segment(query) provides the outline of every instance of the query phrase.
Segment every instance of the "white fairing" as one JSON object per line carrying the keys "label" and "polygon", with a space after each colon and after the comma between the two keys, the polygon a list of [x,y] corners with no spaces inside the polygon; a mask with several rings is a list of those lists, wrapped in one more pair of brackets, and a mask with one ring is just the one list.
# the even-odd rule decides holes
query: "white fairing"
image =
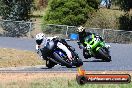
{"label": "white fairing", "polygon": [[[40,44],[42,45],[36,45],[36,50],[39,50],[37,49],[42,48],[46,46],[48,42],[49,42],[54,38],[59,37],[57,36],[51,37],[47,37],[43,36],[43,38],[41,33],[38,33],[40,34],[36,35],[36,39],[40,39],[39,40],[43,39],[42,43]],[[58,48],[62,49],[65,53],[66,52],[67,55],[70,60],[72,57],[72,55],[68,48],[64,45],[62,43],[58,42],[57,44]]]}
{"label": "white fairing", "polygon": [[72,55],[68,48],[64,45],[62,43],[58,42],[57,45],[59,48],[66,52],[67,55],[70,60],[72,57]]}

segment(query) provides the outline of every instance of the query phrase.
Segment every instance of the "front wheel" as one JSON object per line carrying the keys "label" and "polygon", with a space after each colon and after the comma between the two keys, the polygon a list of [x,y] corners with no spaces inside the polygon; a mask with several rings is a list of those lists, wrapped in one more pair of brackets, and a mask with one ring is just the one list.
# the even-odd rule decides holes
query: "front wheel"
{"label": "front wheel", "polygon": [[100,55],[104,62],[105,61],[110,62],[111,60],[111,56],[110,56],[108,51],[103,48],[100,48],[98,51]]}
{"label": "front wheel", "polygon": [[83,65],[83,62],[81,58],[80,60],[78,54],[74,51],[71,50],[72,55],[73,59],[72,63],[73,62],[72,64],[77,67],[79,67]]}
{"label": "front wheel", "polygon": [[86,49],[83,49],[83,55],[85,59],[91,58],[91,56]]}
{"label": "front wheel", "polygon": [[79,67],[83,65],[83,63],[82,59],[77,59],[77,61],[75,65],[77,67]]}

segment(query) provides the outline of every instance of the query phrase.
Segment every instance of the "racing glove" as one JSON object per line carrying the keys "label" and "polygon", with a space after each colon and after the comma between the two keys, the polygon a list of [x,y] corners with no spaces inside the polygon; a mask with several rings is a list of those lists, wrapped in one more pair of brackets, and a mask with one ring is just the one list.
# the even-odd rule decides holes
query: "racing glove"
{"label": "racing glove", "polygon": [[88,50],[90,50],[91,49],[91,45],[87,45],[86,48]]}
{"label": "racing glove", "polygon": [[36,53],[39,54],[40,49],[38,44],[37,46],[36,44]]}
{"label": "racing glove", "polygon": [[87,45],[86,48],[89,54],[90,56],[91,54],[91,45]]}
{"label": "racing glove", "polygon": [[111,46],[107,44],[106,45],[105,43],[105,46],[108,50]]}

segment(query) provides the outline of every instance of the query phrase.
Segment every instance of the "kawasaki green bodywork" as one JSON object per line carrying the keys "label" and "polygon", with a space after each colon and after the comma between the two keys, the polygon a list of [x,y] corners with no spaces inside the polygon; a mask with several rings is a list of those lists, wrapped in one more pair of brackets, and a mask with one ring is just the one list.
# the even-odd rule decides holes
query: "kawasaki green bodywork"
{"label": "kawasaki green bodywork", "polygon": [[92,54],[96,54],[100,48],[105,46],[105,42],[104,41],[100,41],[100,39],[95,37],[95,35],[93,34],[89,36],[88,35],[85,39],[85,42],[83,42],[87,45],[90,45],[91,47],[90,51]]}

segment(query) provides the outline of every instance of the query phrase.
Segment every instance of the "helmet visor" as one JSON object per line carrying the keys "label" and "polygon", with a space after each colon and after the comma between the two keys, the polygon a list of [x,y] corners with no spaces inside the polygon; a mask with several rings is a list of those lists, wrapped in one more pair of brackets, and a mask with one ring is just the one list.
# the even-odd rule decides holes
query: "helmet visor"
{"label": "helmet visor", "polygon": [[39,45],[42,43],[43,39],[39,40],[36,40],[36,43]]}

